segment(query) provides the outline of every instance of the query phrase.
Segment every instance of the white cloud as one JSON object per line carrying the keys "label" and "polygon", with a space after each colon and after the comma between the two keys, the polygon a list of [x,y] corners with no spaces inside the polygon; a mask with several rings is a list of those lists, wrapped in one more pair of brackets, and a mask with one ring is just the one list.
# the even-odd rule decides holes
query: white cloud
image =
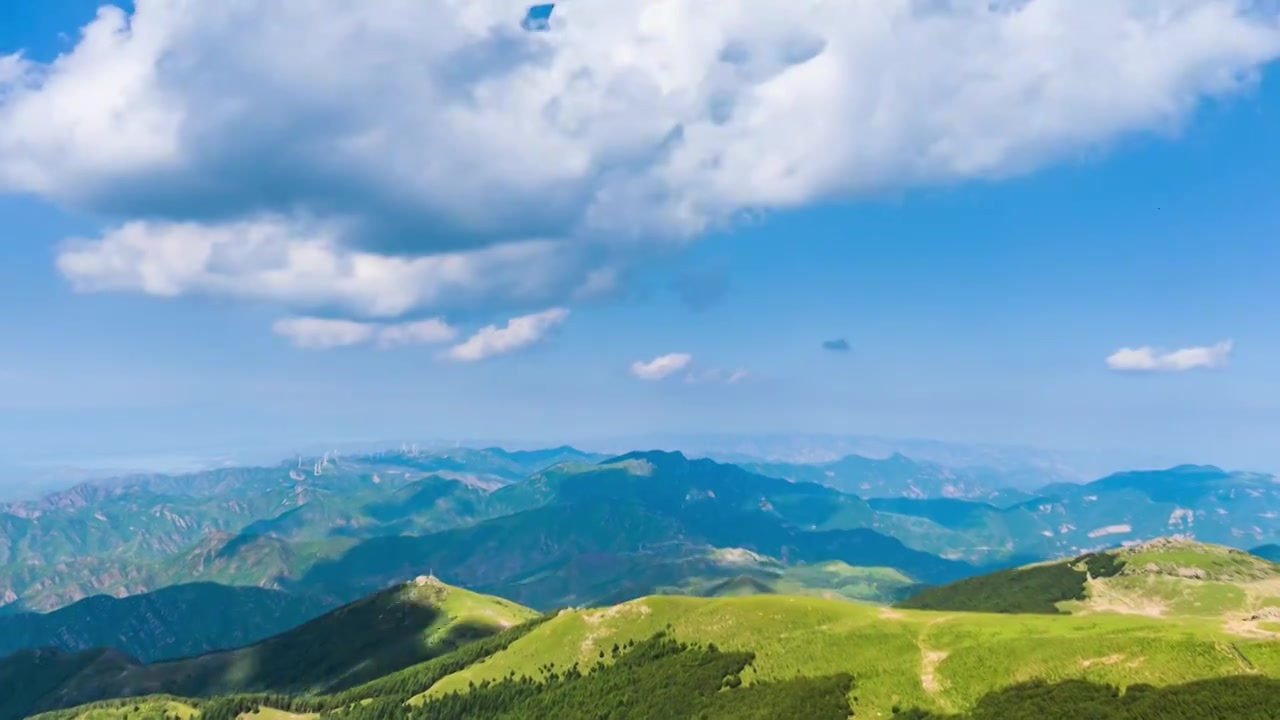
{"label": "white cloud", "polygon": [[1231,339],[1209,346],[1190,347],[1171,351],[1166,351],[1148,346],[1136,348],[1122,348],[1108,357],[1105,362],[1111,369],[1125,371],[1170,371],[1177,372],[1203,368],[1216,368],[1226,365],[1233,347]]}
{"label": "white cloud", "polygon": [[274,330],[277,334],[287,337],[299,347],[306,349],[327,349],[357,345],[366,343],[373,339],[378,328],[374,325],[348,320],[306,317],[280,319],[274,325]]}
{"label": "white cloud", "polygon": [[510,319],[504,327],[493,325],[486,326],[465,341],[449,349],[447,357],[458,361],[471,362],[506,353],[528,346],[540,340],[549,331],[568,317],[569,311],[563,308],[553,308],[541,312]]}
{"label": "white cloud", "polygon": [[383,326],[379,331],[377,339],[379,345],[383,347],[392,347],[402,345],[440,344],[453,341],[457,336],[457,330],[437,317],[424,320]]}
{"label": "white cloud", "polygon": [[338,238],[340,229],[332,225],[265,216],[253,220],[216,225],[133,221],[109,232],[99,241],[76,240],[66,244],[56,260],[59,269],[79,291],[135,290],[166,297],[194,293],[232,295],[249,299],[275,301],[299,307],[335,307],[352,314],[370,317],[395,317],[415,309],[465,306],[483,302],[526,304],[554,299],[576,282],[572,260],[551,241],[530,241],[420,257],[398,257],[343,248]]}
{"label": "white cloud", "polygon": [[709,383],[722,384],[736,384],[744,380],[750,375],[746,369],[729,370],[718,368],[713,368],[699,372],[690,372],[686,377],[686,382],[693,384]]}
{"label": "white cloud", "polygon": [[326,349],[359,345],[375,342],[381,349],[405,345],[440,344],[453,340],[457,335],[457,330],[438,318],[395,324],[383,324],[331,318],[303,317],[292,317],[279,320],[274,325],[275,332],[292,340],[296,346],[306,349]]}
{"label": "white cloud", "polygon": [[653,381],[662,379],[687,367],[692,362],[692,356],[685,353],[670,353],[653,359],[647,362],[637,361],[631,365],[631,374],[643,380]]}
{"label": "white cloud", "polygon": [[521,7],[506,0],[235,2],[138,0],[134,14],[102,9],[73,50],[48,65],[0,57],[0,190],[32,193],[84,210],[135,220],[63,252],[58,265],[82,291],[130,290],[165,296],[208,292],[308,306],[331,304],[380,318],[449,305],[554,303],[609,284],[616,267],[655,242],[681,242],[746,211],[788,208],[832,198],[1024,172],[1135,132],[1175,128],[1203,98],[1236,91],[1280,52],[1276,14],[1244,0],[1031,0],[1024,2],[885,0],[622,0],[570,3],[558,8],[552,33],[524,33],[517,28]]}

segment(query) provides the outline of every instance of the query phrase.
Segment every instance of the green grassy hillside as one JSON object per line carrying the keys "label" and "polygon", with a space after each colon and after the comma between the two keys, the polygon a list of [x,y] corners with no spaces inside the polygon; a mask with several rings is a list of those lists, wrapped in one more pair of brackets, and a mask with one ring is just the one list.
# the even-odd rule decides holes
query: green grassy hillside
{"label": "green grassy hillside", "polygon": [[488,660],[444,679],[421,697],[419,702],[513,674],[538,677],[549,663],[561,668],[608,660],[614,645],[640,641],[667,627],[677,639],[713,643],[724,650],[754,651],[754,663],[742,674],[745,683],[853,673],[857,689],[850,693],[860,717],[889,717],[894,706],[944,712],[967,711],[986,693],[1023,681],[1081,679],[1121,686],[1144,682],[1160,686],[1254,672],[1280,678],[1280,644],[1229,631],[1222,623],[1196,618],[1174,620],[1126,615],[1008,615],[906,611],[816,598],[758,595],[750,597],[708,599],[655,596],[604,609],[562,612]]}
{"label": "green grassy hillside", "polygon": [[[1176,539],[1018,570],[1023,573],[1050,571],[1047,580],[1008,585],[1014,591],[1051,599],[1055,591],[1082,587],[1084,600],[1058,600],[1060,612],[1006,613],[904,609],[810,596],[775,594],[767,582],[747,576],[725,580],[707,592],[721,597],[653,596],[595,609],[567,609],[440,654],[428,647],[461,617],[504,616],[492,630],[533,616],[521,607],[428,582],[399,589],[388,596],[427,594],[431,608],[449,608],[449,622],[428,617],[412,646],[428,661],[417,664],[397,644],[396,625],[376,603],[357,605],[255,648],[185,661],[184,672],[156,673],[165,663],[144,670],[118,657],[45,658],[39,709],[116,695],[166,692],[185,697],[263,691],[187,702],[168,697],[132,701],[141,708],[187,706],[206,720],[325,714],[348,720],[371,720],[408,714],[414,720],[463,717],[502,719],[629,717],[718,718],[843,718],[851,710],[860,718],[947,718],[971,720],[1038,718],[1267,718],[1267,698],[1280,689],[1280,644],[1267,624],[1280,610],[1263,602],[1278,576],[1274,566],[1248,554]],[[57,712],[44,720],[74,720],[92,712],[128,713],[127,701]],[[1117,600],[1168,604],[1166,613],[1144,612]],[[1164,581],[1179,582],[1181,605],[1166,598]],[[1228,602],[1220,594],[1226,586],[1241,591]],[[93,720],[127,720],[114,714]],[[168,684],[143,681],[167,676]]]}
{"label": "green grassy hillside", "polygon": [[1112,613],[1166,617],[1198,617],[1222,622],[1238,630],[1264,636],[1271,633],[1264,625],[1280,618],[1280,565],[1240,550],[1173,537],[1071,559],[1006,570],[924,590],[899,603],[898,607],[912,609],[1017,613],[1067,613],[1083,614]]}
{"label": "green grassy hillside", "polygon": [[[160,693],[198,697],[261,691],[300,693],[326,692],[349,687],[427,660],[535,617],[537,613],[510,602],[460,589],[426,577],[343,607],[289,631],[247,647],[167,662],[143,664],[117,653],[20,653],[0,661],[0,678],[11,678],[15,688],[31,682],[42,689],[26,693],[26,704],[0,696],[0,719],[16,718],[33,710],[66,707],[109,698]],[[108,659],[112,663],[109,672],[99,670]]]}
{"label": "green grassy hillside", "polygon": [[[566,720],[832,720],[883,715],[864,701],[859,680],[850,670],[821,675],[793,674],[784,678],[753,677],[759,653],[675,639],[669,628],[643,639],[616,643],[587,660],[561,665],[549,662],[538,667],[535,675],[516,672],[414,700],[414,691],[428,688],[450,674],[478,669],[543,626],[536,622],[517,627],[437,659],[333,696],[242,695],[217,698],[206,701],[157,696],[99,703],[38,716],[40,720],[185,720],[197,714],[201,720],[307,720],[321,716],[344,720],[378,720],[395,717],[413,720],[544,720],[551,717]],[[1280,692],[1280,681],[1262,674],[1237,673],[1180,683],[1115,685],[1088,679],[1030,680],[993,689],[959,712],[896,704],[887,710],[891,717],[920,720],[1203,720],[1210,717],[1237,720],[1274,720],[1274,699]]]}

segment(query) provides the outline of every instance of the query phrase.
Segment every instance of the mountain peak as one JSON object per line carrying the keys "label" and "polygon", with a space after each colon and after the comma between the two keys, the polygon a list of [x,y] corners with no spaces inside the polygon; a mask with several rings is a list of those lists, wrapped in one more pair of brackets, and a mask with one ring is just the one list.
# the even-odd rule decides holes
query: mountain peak
{"label": "mountain peak", "polygon": [[1183,474],[1229,474],[1223,469],[1214,465],[1182,464],[1169,468],[1167,472]]}
{"label": "mountain peak", "polygon": [[601,465],[617,464],[632,461],[646,461],[655,465],[687,464],[689,460],[681,451],[648,450],[646,451],[634,451],[602,461]]}

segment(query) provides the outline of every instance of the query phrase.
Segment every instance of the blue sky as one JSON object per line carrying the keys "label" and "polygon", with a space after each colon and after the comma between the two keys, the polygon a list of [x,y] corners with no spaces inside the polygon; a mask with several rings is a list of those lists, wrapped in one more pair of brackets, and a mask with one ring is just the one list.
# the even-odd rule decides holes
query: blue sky
{"label": "blue sky", "polygon": [[[143,175],[88,177],[88,162],[2,192],[6,146],[12,156],[58,135],[0,138],[0,209],[6,252],[0,276],[0,457],[15,463],[44,458],[161,453],[188,447],[290,446],[319,439],[487,437],[558,441],[655,432],[831,432],[1125,451],[1135,464],[1172,460],[1280,470],[1280,375],[1276,370],[1280,217],[1273,182],[1280,174],[1280,82],[1267,51],[1237,62],[1261,77],[1227,94],[1173,86],[1159,90],[1170,98],[1204,94],[1192,112],[1100,123],[1091,105],[1065,118],[1088,142],[1068,132],[1027,141],[1031,149],[988,171],[953,170],[920,181],[909,172],[868,173],[865,188],[841,184],[879,158],[870,139],[856,149],[861,165],[813,174],[812,190],[737,188],[716,198],[763,197],[761,218],[686,231],[609,260],[621,279],[596,296],[576,294],[553,282],[527,297],[463,288],[397,313],[371,313],[324,289],[263,298],[256,290],[214,291],[205,285],[166,296],[135,287],[93,292],[77,286],[57,260],[67,238],[103,238],[124,222],[170,213],[101,189]],[[455,345],[481,329],[555,306],[569,313],[526,346],[455,362],[440,343],[381,348],[370,340],[322,350],[300,348],[271,329],[281,318],[302,316],[381,326],[438,316],[456,328]],[[24,49],[35,63],[76,47],[78,27],[92,20],[94,2],[30,2],[0,6],[0,55]],[[1229,339],[1232,350],[1220,367],[1144,372],[1111,370],[1105,360],[1121,347],[1204,348]],[[673,353],[691,355],[690,365],[659,380],[637,378],[632,365]],[[264,161],[264,179],[243,193],[287,194],[290,157]],[[443,250],[389,248],[383,235],[345,240],[367,252],[402,257]],[[662,209],[649,208],[634,226],[645,243]],[[749,133],[735,145],[755,168]],[[823,341],[846,338],[848,352],[823,350]],[[178,220],[213,224],[204,215],[176,210]],[[709,185],[682,186],[691,197],[710,196]],[[439,216],[472,233],[446,206]],[[1044,119],[1029,105],[1018,124]],[[698,303],[682,298],[680,287],[695,289]],[[200,101],[216,108],[216,85]],[[740,382],[724,382],[737,369],[749,373]],[[361,196],[354,179],[341,192]]]}

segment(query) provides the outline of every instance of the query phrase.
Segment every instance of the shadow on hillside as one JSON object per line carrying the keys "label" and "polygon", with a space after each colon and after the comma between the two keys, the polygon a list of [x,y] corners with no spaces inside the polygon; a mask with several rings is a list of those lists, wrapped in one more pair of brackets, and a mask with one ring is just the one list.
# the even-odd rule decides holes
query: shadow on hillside
{"label": "shadow on hillside", "polygon": [[298,691],[328,689],[366,667],[402,666],[426,659],[433,654],[427,650],[421,631],[442,619],[442,612],[435,607],[404,602],[396,591],[382,593],[336,610],[281,634],[244,648],[153,666],[159,670],[182,670],[173,692],[183,695],[205,695],[229,691]]}
{"label": "shadow on hillside", "polygon": [[0,657],[21,648],[58,647],[69,652],[109,646],[148,663],[243,646],[285,631],[332,608],[331,604],[309,597],[266,588],[231,586],[196,581],[120,598],[107,595],[94,595],[48,613],[0,614]]}
{"label": "shadow on hillside", "polygon": [[985,694],[970,712],[959,715],[941,715],[918,709],[894,713],[895,720],[1080,720],[1144,720],[1155,718],[1162,720],[1275,720],[1280,714],[1275,702],[1280,696],[1280,680],[1258,676],[1237,676],[1197,681],[1159,688],[1144,684],[1132,685],[1123,694],[1117,687],[1080,680],[1069,680],[1051,684],[1043,681],[1023,683]]}

